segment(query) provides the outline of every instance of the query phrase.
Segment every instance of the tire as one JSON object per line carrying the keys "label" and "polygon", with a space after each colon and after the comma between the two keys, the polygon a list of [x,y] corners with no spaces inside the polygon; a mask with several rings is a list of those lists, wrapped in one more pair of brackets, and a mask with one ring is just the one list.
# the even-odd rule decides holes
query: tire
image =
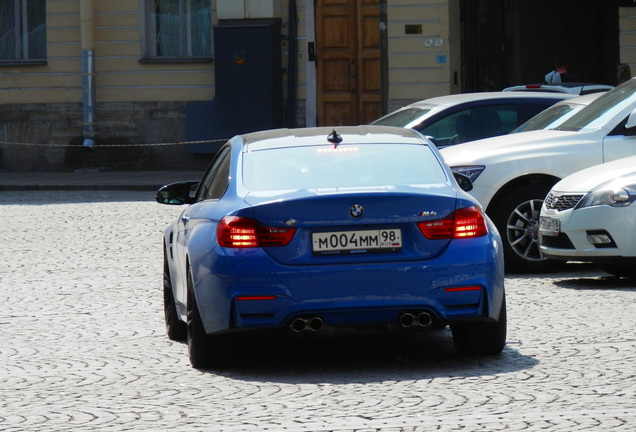
{"label": "tire", "polygon": [[233,347],[231,341],[231,335],[224,334],[218,335],[206,335],[194,293],[190,271],[188,269],[187,324],[187,341],[189,357],[192,367],[198,369],[202,368],[223,367],[229,365],[232,359]]}
{"label": "tire", "polygon": [[166,256],[164,251],[163,291],[164,311],[164,318],[168,339],[176,341],[185,341],[187,336],[186,322],[185,323],[179,319],[174,299],[172,288],[170,273]]}
{"label": "tire", "polygon": [[460,354],[465,355],[497,355],[505,348],[507,329],[507,315],[505,297],[501,309],[498,321],[495,323],[473,323],[450,325],[456,351]]}
{"label": "tire", "polygon": [[556,260],[547,259],[540,250],[538,237],[539,215],[543,201],[550,189],[549,185],[538,184],[521,186],[508,192],[506,196],[491,205],[491,217],[503,240],[506,272],[535,273],[552,271],[563,264]]}

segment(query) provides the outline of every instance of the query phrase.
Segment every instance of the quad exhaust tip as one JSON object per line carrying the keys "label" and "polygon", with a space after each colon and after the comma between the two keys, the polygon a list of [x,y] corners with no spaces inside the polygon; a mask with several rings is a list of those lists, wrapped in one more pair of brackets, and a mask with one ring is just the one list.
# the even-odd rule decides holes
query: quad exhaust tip
{"label": "quad exhaust tip", "polygon": [[[404,312],[399,315],[399,325],[404,328],[416,327],[423,328],[429,328],[433,323],[433,318],[431,314],[422,310],[421,312]],[[323,319],[317,316],[312,316],[310,317],[300,317],[296,318],[290,323],[289,327],[293,333],[312,332],[320,332],[325,326]]]}

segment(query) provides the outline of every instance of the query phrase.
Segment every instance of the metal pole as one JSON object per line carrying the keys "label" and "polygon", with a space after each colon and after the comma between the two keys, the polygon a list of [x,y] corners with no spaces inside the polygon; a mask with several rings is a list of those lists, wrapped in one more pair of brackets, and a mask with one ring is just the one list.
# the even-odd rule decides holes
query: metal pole
{"label": "metal pole", "polygon": [[83,134],[84,138],[83,145],[91,148],[95,143],[96,130],[95,121],[95,103],[96,99],[95,90],[95,67],[94,44],[94,19],[93,0],[80,0],[81,38],[82,62],[82,78],[83,100]]}
{"label": "metal pole", "polygon": [[287,108],[286,119],[287,127],[292,128],[296,128],[296,108],[297,86],[297,58],[298,54],[297,31],[297,9],[295,0],[289,0],[288,16],[288,51],[287,102]]}

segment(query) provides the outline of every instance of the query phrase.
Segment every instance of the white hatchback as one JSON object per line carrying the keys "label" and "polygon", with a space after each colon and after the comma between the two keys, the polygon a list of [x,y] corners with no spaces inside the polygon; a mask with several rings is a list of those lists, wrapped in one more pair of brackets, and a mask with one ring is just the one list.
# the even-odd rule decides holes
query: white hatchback
{"label": "white hatchback", "polygon": [[622,276],[636,276],[636,213],[636,162],[636,155],[582,170],[567,177],[556,184],[548,194],[541,210],[539,236],[543,254],[552,259],[586,261],[597,263],[607,272]]}
{"label": "white hatchback", "polygon": [[507,270],[512,271],[548,271],[554,262],[546,259],[539,246],[538,236],[540,211],[543,200],[554,184],[572,173],[595,165],[636,154],[636,78],[603,94],[555,129],[511,134],[448,147],[441,150],[445,160],[454,171],[467,175],[473,181],[474,189],[470,192],[482,205],[495,223],[503,238]]}

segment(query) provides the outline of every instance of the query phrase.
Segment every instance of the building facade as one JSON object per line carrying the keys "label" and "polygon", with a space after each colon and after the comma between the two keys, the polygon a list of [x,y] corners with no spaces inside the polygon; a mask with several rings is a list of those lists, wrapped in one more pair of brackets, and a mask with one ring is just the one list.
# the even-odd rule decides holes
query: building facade
{"label": "building facade", "polygon": [[[205,166],[223,141],[235,134],[268,128],[365,123],[414,100],[465,91],[496,90],[507,85],[530,81],[551,68],[550,37],[541,42],[544,51],[539,53],[531,42],[537,29],[528,23],[527,3],[520,0],[484,2],[464,0],[4,0],[0,4],[0,169],[16,171],[105,167],[117,169],[179,169]],[[595,51],[612,54],[593,70],[594,81],[610,81],[617,61],[636,65],[636,18],[630,1],[597,2],[584,0],[576,8],[610,36]],[[566,34],[561,49],[569,49],[584,62],[587,52],[579,54]],[[591,33],[587,25],[566,33]],[[607,30],[607,21],[617,23]]]}

